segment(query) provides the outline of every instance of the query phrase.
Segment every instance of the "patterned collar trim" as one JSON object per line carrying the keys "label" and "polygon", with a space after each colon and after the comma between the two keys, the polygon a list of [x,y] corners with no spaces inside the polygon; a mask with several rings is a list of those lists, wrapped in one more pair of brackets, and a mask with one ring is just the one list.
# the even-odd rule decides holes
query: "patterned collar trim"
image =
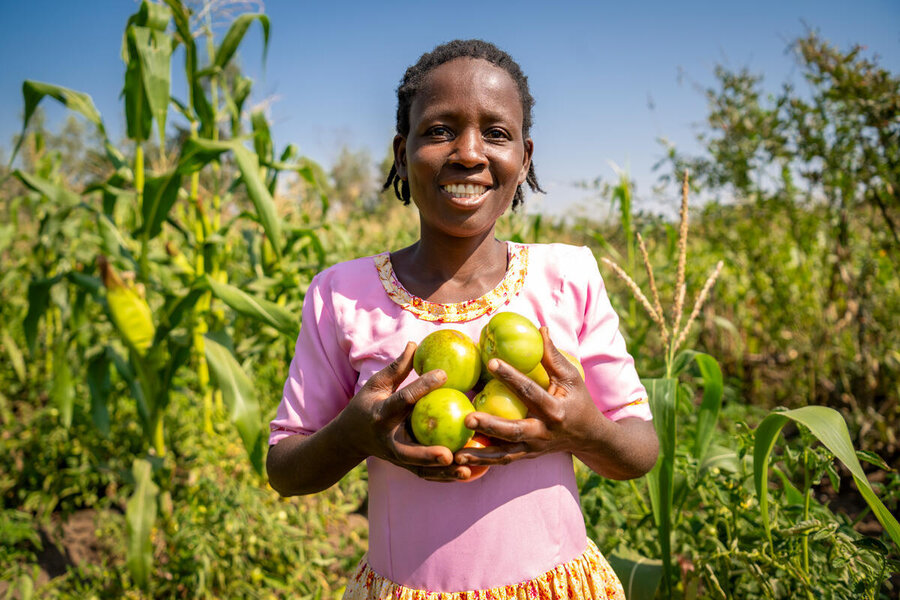
{"label": "patterned collar trim", "polygon": [[423,320],[443,323],[464,322],[472,320],[494,311],[506,303],[518,293],[524,284],[527,271],[528,249],[526,245],[507,242],[509,265],[505,276],[498,286],[480,298],[452,304],[439,304],[424,300],[408,292],[398,280],[392,266],[389,251],[373,257],[380,280],[387,294],[392,301]]}

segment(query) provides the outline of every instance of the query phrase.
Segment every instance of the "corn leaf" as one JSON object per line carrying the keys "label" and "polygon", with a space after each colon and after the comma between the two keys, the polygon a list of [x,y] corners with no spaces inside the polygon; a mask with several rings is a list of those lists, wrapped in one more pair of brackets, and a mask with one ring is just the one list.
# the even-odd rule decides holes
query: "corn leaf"
{"label": "corn leaf", "polygon": [[167,27],[172,14],[170,8],[165,5],[144,0],[138,12],[135,16],[135,21],[138,25],[158,31],[164,31]]}
{"label": "corn leaf", "polygon": [[698,460],[702,460],[708,450],[718,419],[721,408],[724,388],[722,372],[717,361],[710,355],[703,353],[694,353],[694,359],[699,369],[702,378],[704,389],[703,396],[699,410],[696,438],[695,437],[694,455]]}
{"label": "corn leaf", "polygon": [[204,338],[205,354],[210,367],[210,371],[223,395],[232,422],[236,427],[250,458],[251,463],[260,475],[263,471],[263,430],[261,424],[261,414],[253,383],[229,350],[208,334]]}
{"label": "corn leaf", "polygon": [[147,179],[145,185],[141,208],[143,219],[141,231],[150,240],[161,233],[162,223],[166,221],[170,210],[177,199],[179,190],[181,186],[181,177],[175,170],[164,175]]}
{"label": "corn leaf", "polygon": [[270,301],[253,296],[234,286],[216,281],[208,276],[204,276],[202,283],[204,287],[208,287],[216,297],[238,312],[246,316],[257,319],[277,329],[288,336],[291,340],[296,339],[299,332],[299,324],[297,318],[289,311]]}
{"label": "corn leaf", "polygon": [[858,490],[895,544],[900,548],[900,524],[876,495],[865,475],[852,444],[848,429],[844,418],[834,409],[821,406],[807,406],[792,410],[772,412],[757,427],[754,448],[754,481],[759,500],[762,521],[771,548],[772,545],[771,529],[768,509],[768,471],[770,455],[776,440],[785,424],[790,420],[804,426],[847,467],[851,473]]}
{"label": "corn leaf", "polygon": [[70,207],[76,204],[80,201],[80,196],[76,193],[60,185],[51,182],[36,175],[30,174],[20,170],[15,170],[13,175],[29,188],[39,193],[47,198],[57,207]]}
{"label": "corn leaf", "polygon": [[161,322],[157,328],[154,344],[158,344],[175,328],[180,324],[185,314],[192,310],[200,298],[207,292],[204,288],[196,287],[190,290],[186,295],[176,300],[167,301],[162,314]]}
{"label": "corn leaf", "polygon": [[257,155],[251,152],[239,142],[235,142],[233,150],[235,158],[248,194],[255,207],[265,232],[278,258],[282,257],[282,246],[280,222],[277,215],[273,199],[260,174],[260,168]]}
{"label": "corn leaf", "polygon": [[149,584],[153,560],[152,531],[157,515],[158,486],[151,479],[151,463],[142,459],[136,459],[131,470],[135,481],[135,489],[126,506],[127,552],[126,564],[135,583],[146,590]]}
{"label": "corn leaf", "polygon": [[673,377],[642,380],[647,391],[654,423],[659,441],[659,457],[656,464],[647,476],[647,480],[654,518],[658,528],[661,552],[665,574],[671,573],[671,533],[674,490],[674,469],[676,446],[677,425],[676,418],[678,386],[678,380]]}
{"label": "corn leaf", "polygon": [[268,47],[269,29],[269,18],[264,14],[257,13],[253,14],[245,14],[238,17],[232,24],[215,53],[215,60],[213,66],[222,69],[230,62],[242,40],[246,32],[253,20],[259,20],[263,30],[263,62],[265,62]]}
{"label": "corn leaf", "polygon": [[[139,142],[149,138],[152,127],[152,112],[145,91],[140,60],[137,56],[137,51],[135,47],[128,54],[123,93],[125,101],[126,123],[126,134],[129,139]],[[134,46],[133,31],[134,27],[130,27],[126,35],[128,47]]]}
{"label": "corn leaf", "polygon": [[138,381],[134,370],[131,364],[115,351],[112,346],[106,346],[106,352],[119,375],[127,384],[136,404],[138,416],[145,431],[149,431],[150,427],[150,410],[142,388]]}
{"label": "corn leaf", "polygon": [[0,334],[0,339],[5,349],[17,378],[20,383],[25,383],[26,373],[25,363],[23,353],[9,333],[8,329],[4,328]]}
{"label": "corn leaf", "polygon": [[46,311],[49,305],[51,287],[61,279],[63,275],[59,274],[52,278],[39,279],[29,282],[27,293],[28,303],[28,309],[23,324],[26,342],[30,353],[34,354],[37,338],[37,329],[40,319]]}
{"label": "corn leaf", "polygon": [[724,382],[718,362],[710,355],[690,350],[686,350],[679,353],[673,361],[672,374],[676,377],[685,371],[692,363],[696,364],[699,371],[704,390],[703,398],[698,411],[698,419],[697,432],[693,452],[695,457],[702,461],[712,438],[721,408],[724,391]]}
{"label": "corn leaf", "polygon": [[270,130],[263,111],[254,111],[251,116],[251,122],[253,130],[253,138],[254,148],[259,159],[263,164],[272,161],[274,153],[273,144]]}
{"label": "corn leaf", "polygon": [[110,359],[105,351],[96,355],[88,362],[87,373],[87,381],[91,398],[91,415],[95,426],[104,438],[108,438],[110,433],[110,417],[108,407],[108,398],[111,390],[110,369]]}
{"label": "corn leaf", "polygon": [[661,561],[640,556],[632,552],[616,552],[607,557],[610,565],[615,572],[623,586],[625,593],[625,597],[629,600],[654,600],[663,573]]}
{"label": "corn leaf", "polygon": [[61,424],[67,429],[71,426],[73,414],[75,395],[74,383],[70,364],[67,355],[67,348],[64,337],[61,336],[54,344],[53,355],[53,372],[50,396],[59,411]]}
{"label": "corn leaf", "polygon": [[11,166],[25,138],[25,134],[29,121],[41,100],[48,96],[54,98],[68,108],[81,114],[97,126],[106,139],[106,134],[102,119],[92,100],[89,95],[56,85],[30,80],[25,80],[22,89],[25,107],[22,131],[16,144],[9,162]]}
{"label": "corn leaf", "polygon": [[712,468],[716,468],[733,473],[737,473],[740,468],[740,460],[736,452],[732,449],[717,445],[712,445],[706,453],[700,464],[699,470],[701,474],[704,474]]}
{"label": "corn leaf", "polygon": [[101,247],[103,254],[112,256],[129,255],[126,243],[121,233],[108,215],[101,213],[97,213],[97,225],[101,243]]}
{"label": "corn leaf", "polygon": [[199,170],[212,161],[217,159],[222,154],[232,149],[234,146],[233,142],[211,140],[202,138],[190,138],[185,141],[182,149],[177,168],[177,174],[184,175],[190,174]]}
{"label": "corn leaf", "polygon": [[[172,38],[161,31],[147,27],[132,26],[129,30],[130,44],[138,58],[143,95],[151,114],[156,120],[160,146],[165,147],[165,128],[169,101],[170,79],[170,66],[173,43]],[[162,5],[154,5],[164,9]]]}

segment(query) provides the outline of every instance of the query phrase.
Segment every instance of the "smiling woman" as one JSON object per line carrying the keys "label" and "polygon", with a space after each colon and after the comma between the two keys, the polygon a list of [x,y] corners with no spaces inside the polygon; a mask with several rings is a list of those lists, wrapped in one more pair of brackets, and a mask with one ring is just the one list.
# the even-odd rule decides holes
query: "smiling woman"
{"label": "smiling woman", "polygon": [[459,58],[435,68],[427,77],[425,84],[411,105],[409,136],[397,135],[393,141],[398,177],[408,180],[412,198],[419,210],[421,227],[431,229],[434,235],[483,235],[492,231],[494,222],[505,212],[518,188],[526,179],[533,150],[532,140],[523,138],[523,113],[516,84],[504,70],[480,59]]}
{"label": "smiling woman", "polygon": [[[271,485],[285,495],[312,493],[329,487],[363,459],[367,460],[370,490],[370,551],[350,580],[345,599],[416,598],[427,592],[445,592],[444,600],[457,600],[477,589],[487,598],[553,596],[561,588],[572,598],[625,598],[621,585],[585,532],[572,465],[573,454],[602,476],[626,480],[646,473],[656,461],[657,442],[645,396],[590,250],[559,244],[518,244],[495,239],[495,222],[510,206],[521,201],[523,183],[539,190],[532,163],[531,98],[525,77],[510,56],[485,41],[453,41],[425,55],[408,70],[398,90],[397,134],[394,138],[394,166],[388,179],[401,200],[414,202],[420,222],[420,240],[405,248],[339,264],[317,275],[304,301],[303,324],[278,414],[273,421],[268,464]],[[416,444],[405,425],[418,402],[447,381],[449,374],[439,369],[413,374],[415,343],[449,326],[474,340],[498,312],[514,312],[542,326],[538,339],[549,383],[546,389],[506,362],[491,356],[485,365],[489,375],[506,386],[527,409],[526,417],[509,419],[474,411],[464,415],[465,428],[493,438],[497,443],[451,451],[445,446]],[[584,380],[555,344],[578,356],[585,370]]]}

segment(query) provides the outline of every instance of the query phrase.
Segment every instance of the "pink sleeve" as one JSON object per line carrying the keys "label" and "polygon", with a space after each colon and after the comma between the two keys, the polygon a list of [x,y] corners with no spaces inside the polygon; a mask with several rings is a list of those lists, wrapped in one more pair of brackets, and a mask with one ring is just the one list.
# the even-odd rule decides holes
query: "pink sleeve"
{"label": "pink sleeve", "polygon": [[586,384],[598,408],[611,420],[618,420],[627,417],[637,417],[647,421],[652,419],[646,392],[635,369],[634,360],[627,350],[625,341],[619,329],[619,320],[610,302],[594,256],[589,249],[584,248],[577,264],[578,275],[587,285],[583,326],[578,335],[579,343],[579,358],[585,370]]}
{"label": "pink sleeve", "polygon": [[310,434],[318,430],[340,413],[352,397],[357,377],[339,337],[327,287],[323,282],[324,273],[316,276],[311,283],[304,301],[301,327],[282,397],[275,419],[271,421],[269,442],[272,446],[285,437],[297,434]]}

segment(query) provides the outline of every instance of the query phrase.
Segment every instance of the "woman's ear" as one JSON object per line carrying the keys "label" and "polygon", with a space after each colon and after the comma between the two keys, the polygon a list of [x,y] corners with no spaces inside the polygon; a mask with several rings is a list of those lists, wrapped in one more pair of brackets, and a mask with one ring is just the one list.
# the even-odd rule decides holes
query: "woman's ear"
{"label": "woman's ear", "polygon": [[518,179],[518,184],[521,185],[526,181],[530,166],[533,153],[533,140],[527,137],[524,141],[525,150],[522,169],[521,170]]}
{"label": "woman's ear", "polygon": [[406,149],[406,138],[398,134],[393,138],[394,165],[398,176],[403,180],[407,180],[408,177],[407,172]]}

